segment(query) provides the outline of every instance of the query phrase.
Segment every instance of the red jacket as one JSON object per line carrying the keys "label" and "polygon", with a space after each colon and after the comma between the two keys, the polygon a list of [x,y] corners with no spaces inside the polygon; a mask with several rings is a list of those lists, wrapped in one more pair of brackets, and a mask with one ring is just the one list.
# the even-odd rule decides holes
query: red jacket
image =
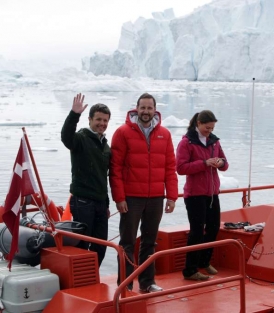
{"label": "red jacket", "polygon": [[212,133],[207,140],[207,146],[204,146],[200,141],[198,137],[198,132],[189,130],[186,135],[184,135],[177,148],[176,158],[177,168],[177,173],[180,175],[186,175],[186,182],[184,186],[184,198],[201,195],[210,196],[219,194],[220,182],[217,169],[212,167],[208,167],[205,163],[204,160],[215,157],[222,158],[225,162],[223,167],[219,168],[220,171],[226,171],[229,166],[224,153],[219,142],[219,138]]}
{"label": "red jacket", "polygon": [[126,196],[141,197],[158,197],[165,196],[165,190],[167,199],[175,201],[178,196],[178,180],[176,172],[176,164],[174,150],[170,132],[165,128],[160,125],[161,120],[161,116],[159,112],[155,112],[154,123],[154,127],[151,132],[149,138],[149,145],[146,138],[137,123],[137,110],[132,110],[127,113],[126,123],[118,128],[115,132],[112,139],[111,150],[110,183],[112,195],[115,202],[119,202],[124,201]]}

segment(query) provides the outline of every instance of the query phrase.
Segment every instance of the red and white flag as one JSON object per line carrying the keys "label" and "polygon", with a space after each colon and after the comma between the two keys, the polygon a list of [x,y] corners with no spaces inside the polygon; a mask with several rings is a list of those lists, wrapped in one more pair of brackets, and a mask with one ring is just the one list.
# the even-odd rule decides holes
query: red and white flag
{"label": "red and white flag", "polygon": [[20,208],[21,198],[27,195],[35,193],[38,191],[32,172],[27,147],[24,136],[23,135],[19,149],[14,165],[9,190],[5,201],[4,208],[4,212],[2,217],[4,222],[9,230],[12,236],[11,248],[9,254],[7,258],[9,261],[8,267],[11,269],[11,263],[15,254],[18,249],[19,223],[20,215]]}

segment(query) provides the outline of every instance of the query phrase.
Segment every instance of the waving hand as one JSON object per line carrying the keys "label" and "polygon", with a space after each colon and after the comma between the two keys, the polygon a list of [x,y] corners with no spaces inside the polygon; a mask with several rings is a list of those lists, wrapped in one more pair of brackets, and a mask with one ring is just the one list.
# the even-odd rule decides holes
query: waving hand
{"label": "waving hand", "polygon": [[73,102],[72,111],[76,112],[74,113],[78,113],[80,114],[85,110],[88,105],[89,104],[83,104],[85,96],[83,95],[82,97],[81,93],[79,94],[77,94],[76,98],[75,96]]}

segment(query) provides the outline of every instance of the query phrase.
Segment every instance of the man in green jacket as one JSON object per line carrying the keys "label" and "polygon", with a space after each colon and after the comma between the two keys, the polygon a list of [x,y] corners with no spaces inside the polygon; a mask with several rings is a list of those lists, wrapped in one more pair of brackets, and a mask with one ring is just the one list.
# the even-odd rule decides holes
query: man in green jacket
{"label": "man in green jacket", "polygon": [[[90,108],[88,120],[89,120],[89,128],[84,128],[76,132],[77,125],[81,115],[88,105],[84,103],[84,95],[78,94],[74,99],[72,109],[66,119],[61,131],[61,139],[65,146],[70,150],[72,181],[70,187],[70,192],[72,195],[70,201],[70,209],[74,221],[85,223],[87,227],[86,235],[100,239],[107,240],[108,232],[109,202],[107,186],[107,179],[110,161],[110,148],[104,133],[107,128],[111,114],[109,108],[105,105],[99,103],[94,105]],[[106,246],[90,243],[82,240],[78,246],[79,247],[97,252],[99,265],[100,265],[105,255],[106,250]]]}

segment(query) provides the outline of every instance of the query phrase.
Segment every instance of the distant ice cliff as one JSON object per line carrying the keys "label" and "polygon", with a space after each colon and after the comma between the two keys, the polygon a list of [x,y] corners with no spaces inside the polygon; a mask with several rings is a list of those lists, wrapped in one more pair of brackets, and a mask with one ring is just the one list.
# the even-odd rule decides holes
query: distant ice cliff
{"label": "distant ice cliff", "polygon": [[162,12],[152,13],[153,18],[147,19],[140,17],[135,23],[127,22],[123,24],[118,48],[112,55],[96,54],[87,59],[83,60],[83,69],[97,75],[106,74],[127,77],[148,77],[156,79],[185,79],[191,81],[251,81],[253,77],[262,82],[274,82],[274,64],[273,60],[274,50],[274,0],[216,0],[208,4],[198,8],[191,14],[178,18],[174,16],[173,9],[169,9]]}

